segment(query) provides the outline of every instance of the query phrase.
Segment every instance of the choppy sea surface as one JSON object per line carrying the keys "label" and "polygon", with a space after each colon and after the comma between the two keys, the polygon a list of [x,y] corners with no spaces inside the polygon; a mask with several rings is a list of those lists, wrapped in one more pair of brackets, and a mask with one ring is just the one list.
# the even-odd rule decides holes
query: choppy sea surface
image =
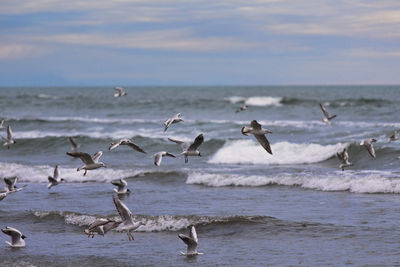
{"label": "choppy sea surface", "polygon": [[[0,146],[0,177],[18,176],[20,185],[28,185],[26,189],[8,196],[0,202],[0,227],[11,226],[19,229],[27,236],[25,249],[12,249],[3,242],[10,238],[0,232],[0,266],[214,266],[307,266],[376,265],[391,266],[400,264],[400,223],[400,141],[388,142],[389,135],[395,130],[400,130],[400,86],[268,86],[252,87],[239,86],[235,87],[126,87],[127,96],[115,99],[113,87],[0,88],[0,118],[6,120],[5,125],[11,125],[17,143],[10,148]],[[83,230],[97,217],[117,218],[118,214],[112,200],[114,186],[109,181],[125,177],[132,193],[122,199],[137,219],[145,224],[134,232],[135,241],[129,241],[125,233],[111,231],[103,237],[87,238]],[[169,141],[168,137],[190,142],[202,132],[206,141],[199,147],[203,157],[190,157],[187,165],[182,157],[164,158],[160,168],[153,165],[152,154],[164,150],[179,156],[180,147]],[[71,135],[81,145],[80,150],[92,154],[102,149],[104,153],[101,159],[108,167],[91,171],[85,176],[75,170],[82,165],[79,159],[68,157],[66,152],[71,150],[68,139]],[[243,136],[240,129],[254,119],[273,132],[268,137],[274,155],[268,155],[252,136]],[[205,255],[187,258],[179,254],[187,248],[176,234],[186,233],[189,225],[196,225],[199,241],[198,250]],[[142,154],[123,146],[108,152],[109,143],[120,138],[130,138],[148,153]],[[55,165],[60,165],[61,176],[66,182],[47,190],[47,177],[52,174]],[[335,154],[347,147],[353,166],[342,172]],[[373,159],[359,143],[364,138],[376,138],[375,148],[377,157]],[[164,134],[163,121],[180,112],[185,122],[172,125]],[[332,114],[338,115],[330,124],[323,123],[319,102]],[[245,103],[249,110],[235,114],[235,110]]]}

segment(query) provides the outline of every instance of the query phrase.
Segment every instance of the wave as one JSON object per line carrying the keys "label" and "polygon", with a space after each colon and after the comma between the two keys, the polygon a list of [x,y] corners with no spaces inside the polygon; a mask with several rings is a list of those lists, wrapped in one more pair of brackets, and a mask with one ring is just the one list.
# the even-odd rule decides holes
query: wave
{"label": "wave", "polygon": [[222,148],[218,150],[208,162],[215,164],[275,164],[279,165],[286,164],[305,164],[321,162],[326,160],[336,155],[337,152],[348,146],[346,143],[340,143],[332,145],[308,144],[300,144],[285,142],[280,142],[270,145],[274,155],[268,154],[259,144],[252,140],[236,140],[227,142]]}
{"label": "wave", "polygon": [[[136,171],[117,169],[107,168],[99,170],[93,170],[88,172],[86,176],[83,176],[83,171],[77,172],[76,168],[69,168],[60,166],[59,168],[61,176],[67,183],[71,182],[75,183],[90,182],[101,182],[99,183],[109,182],[114,179],[130,177],[138,175],[146,171],[147,170],[134,170]],[[54,166],[44,165],[33,165],[33,166],[14,163],[8,163],[0,162],[0,177],[17,176],[20,182],[48,183],[48,176],[52,176],[54,171]],[[77,165],[81,165],[80,161]]]}
{"label": "wave", "polygon": [[[199,226],[200,225],[205,226],[205,225],[226,224],[238,224],[263,223],[272,220],[278,220],[272,217],[262,216],[210,216],[188,215],[161,215],[157,216],[143,215],[133,215],[133,220],[136,222],[141,222],[144,224],[135,231],[140,232],[150,232],[173,231],[177,231],[185,229],[191,225]],[[36,217],[49,220],[56,219],[62,219],[67,224],[74,225],[82,227],[90,225],[95,219],[106,217],[115,220],[120,220],[120,216],[116,214],[104,216],[96,215],[91,215],[67,211],[32,211],[31,214]]]}
{"label": "wave", "polygon": [[393,173],[376,172],[371,174],[367,174],[363,172],[360,177],[350,171],[344,173],[329,174],[321,176],[310,174],[302,174],[301,176],[297,174],[283,174],[270,176],[252,175],[253,176],[244,175],[194,172],[189,174],[186,184],[199,184],[212,187],[233,186],[245,186],[254,187],[275,185],[290,186],[296,186],[307,189],[311,189],[321,191],[348,191],[354,193],[385,193],[400,194],[400,177],[387,178]]}
{"label": "wave", "polygon": [[241,103],[251,106],[280,106],[282,105],[281,101],[284,99],[281,97],[261,96],[246,97],[236,96],[232,96],[224,99],[234,104]]}

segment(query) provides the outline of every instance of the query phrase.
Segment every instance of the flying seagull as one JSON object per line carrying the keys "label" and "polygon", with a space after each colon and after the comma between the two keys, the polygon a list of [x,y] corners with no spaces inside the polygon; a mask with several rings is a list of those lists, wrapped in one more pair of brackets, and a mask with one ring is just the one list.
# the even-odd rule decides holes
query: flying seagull
{"label": "flying seagull", "polygon": [[89,155],[91,154],[80,152],[67,152],[66,154],[72,157],[79,158],[81,159],[84,164],[84,165],[76,169],[78,170],[76,171],[85,170],[84,175],[85,176],[87,172],[87,170],[92,170],[97,169],[102,167],[106,168],[106,165],[102,162],[98,161],[101,156],[102,156],[103,152],[99,151],[93,157]]}
{"label": "flying seagull", "polygon": [[126,231],[129,241],[134,240],[134,238],[131,232],[135,230],[144,224],[141,222],[134,223],[131,211],[128,208],[117,196],[118,195],[113,195],[113,200],[117,210],[122,220],[121,224],[118,226],[117,230],[122,231]]}
{"label": "flying seagull", "polygon": [[346,148],[344,148],[342,152],[337,152],[337,156],[339,159],[341,163],[338,167],[342,169],[343,172],[345,167],[348,167],[353,165],[350,161],[349,163],[349,158],[348,153]]}
{"label": "flying seagull", "polygon": [[111,185],[112,184],[118,187],[118,189],[115,189],[114,187],[114,191],[118,194],[129,194],[131,190],[127,189],[127,181],[126,183],[125,179],[121,178],[122,179],[116,179],[111,181]]}
{"label": "flying seagull", "polygon": [[183,151],[181,154],[185,156],[185,163],[188,163],[188,156],[197,156],[201,157],[201,155],[199,151],[197,150],[200,145],[204,142],[204,138],[203,134],[201,134],[197,136],[192,144],[178,140],[172,139],[173,138],[168,138],[168,140],[169,140],[176,143],[180,145]]}
{"label": "flying seagull", "polygon": [[165,129],[164,127],[164,132],[166,132],[168,128],[171,124],[177,123],[183,121],[181,122],[185,121],[181,118],[181,114],[179,113],[176,114],[172,117],[166,120],[164,123]]}
{"label": "flying seagull", "polygon": [[119,97],[127,95],[127,94],[124,90],[123,88],[119,87],[115,87],[113,88],[117,91],[114,95],[114,97]]}
{"label": "flying seagull", "polygon": [[324,115],[323,122],[327,123],[331,120],[337,116],[338,115],[335,115],[329,116],[329,114],[325,108],[322,104],[319,104],[322,111]]}
{"label": "flying seagull", "polygon": [[191,256],[205,254],[203,253],[197,252],[198,240],[196,231],[194,226],[192,225],[190,228],[189,236],[182,234],[178,234],[178,236],[187,246],[187,253],[181,252],[182,255]]}
{"label": "flying seagull", "polygon": [[377,141],[376,139],[372,138],[368,139],[366,139],[362,141],[361,141],[360,145],[363,146],[361,145],[365,146],[365,147],[369,153],[373,158],[377,158],[376,157],[375,151],[373,147],[373,143]]}
{"label": "flying seagull", "polygon": [[174,157],[174,158],[176,157],[172,154],[165,151],[161,151],[161,152],[156,153],[153,155],[154,159],[154,163],[156,166],[160,166],[162,161],[162,158],[165,156]]}
{"label": "flying seagull", "polygon": [[128,139],[121,139],[117,141],[110,144],[109,149],[110,151],[116,148],[121,145],[126,145],[137,151],[142,153],[146,153],[143,149],[138,146]]}
{"label": "flying seagull", "polygon": [[19,188],[16,186],[17,180],[18,182],[18,177],[14,176],[12,177],[5,177],[4,179],[5,185],[6,183],[5,191],[11,193],[20,191],[27,187],[27,185],[22,186],[24,187]]}
{"label": "flying seagull", "polygon": [[242,106],[238,109],[237,109],[235,113],[238,113],[246,110],[248,107],[245,103],[243,106]]}
{"label": "flying seagull", "polygon": [[11,145],[16,143],[16,142],[12,137],[12,130],[10,125],[8,125],[7,128],[7,138],[5,138],[2,136],[1,136],[5,141],[4,146],[7,146],[8,150],[9,149]]}
{"label": "flying seagull", "polygon": [[7,235],[11,236],[11,243],[7,241],[5,243],[14,248],[18,248],[25,247],[25,240],[23,240],[27,237],[24,235],[18,230],[14,228],[10,227],[7,226],[5,229],[1,229],[2,232]]}
{"label": "flying seagull", "polygon": [[265,134],[272,133],[272,132],[266,129],[263,129],[261,125],[255,120],[252,120],[250,126],[252,127],[248,127],[244,126],[241,130],[242,134],[248,136],[249,134],[253,134],[256,139],[261,145],[268,153],[272,154],[272,152],[269,141],[268,140],[265,135]]}
{"label": "flying seagull", "polygon": [[397,130],[396,132],[395,130],[389,138],[389,142],[398,140],[399,139],[398,134]]}
{"label": "flying seagull", "polygon": [[101,218],[100,219],[96,219],[93,223],[92,222],[89,226],[84,232],[88,235],[88,238],[91,237],[93,238],[95,234],[96,233],[103,236],[109,231],[117,227],[122,222],[118,222],[113,220]]}
{"label": "flying seagull", "polygon": [[65,180],[62,178],[59,179],[60,173],[58,167],[58,165],[56,165],[56,168],[55,166],[53,177],[52,176],[48,176],[49,185],[48,183],[47,187],[48,189],[52,189],[50,188],[57,185],[61,182]]}
{"label": "flying seagull", "polygon": [[78,145],[72,137],[69,137],[69,140],[71,144],[71,147],[72,151],[77,152],[80,146],[81,145]]}

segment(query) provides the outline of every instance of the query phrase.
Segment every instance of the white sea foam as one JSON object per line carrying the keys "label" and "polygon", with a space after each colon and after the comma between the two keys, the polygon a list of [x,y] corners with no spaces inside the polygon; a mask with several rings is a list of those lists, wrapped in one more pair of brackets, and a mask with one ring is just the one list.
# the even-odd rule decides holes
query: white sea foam
{"label": "white sea foam", "polygon": [[281,101],[284,99],[281,97],[261,96],[256,96],[245,98],[247,97],[235,96],[231,96],[233,97],[224,98],[234,104],[241,103],[243,103],[250,106],[282,106]]}
{"label": "white sea foam", "polygon": [[232,186],[249,186],[254,187],[271,185],[298,186],[306,189],[310,189],[322,191],[348,191],[356,193],[400,193],[400,178],[387,178],[383,173],[375,173],[368,175],[363,175],[357,176],[351,173],[340,173],[324,175],[324,176],[309,174],[283,174],[270,176],[226,174],[193,172],[188,176],[186,184],[200,184],[211,187]]}
{"label": "white sea foam", "polygon": [[[181,216],[161,215],[157,216],[139,215],[134,215],[132,219],[136,222],[141,222],[144,224],[136,230],[138,232],[149,232],[172,231],[176,231],[184,229],[191,225],[216,223],[227,222],[233,217],[220,217],[198,216],[193,215],[185,216]],[[94,221],[99,218],[103,218],[106,216],[98,216],[65,211],[33,211],[32,214],[37,217],[44,218],[54,215],[61,217],[66,224],[76,225],[81,227],[90,225]],[[113,220],[119,221],[121,220],[118,214],[107,216],[106,217]]]}
{"label": "white sea foam", "polygon": [[339,151],[348,146],[348,144],[339,143],[333,145],[307,144],[298,144],[286,142],[279,142],[271,145],[273,155],[268,154],[258,143],[250,139],[242,140],[229,141],[220,149],[216,152],[208,162],[216,164],[224,163],[229,164],[298,164],[306,164],[320,162],[324,161],[334,156]]}
{"label": "white sea foam", "polygon": [[[94,170],[88,171],[87,175],[83,177],[83,171],[77,172],[76,168],[66,168],[60,166],[59,169],[61,174],[61,178],[65,179],[66,182],[73,182],[78,183],[88,181],[104,182],[108,182],[114,179],[123,178],[137,175],[143,172],[145,170],[135,170],[135,171],[107,168],[99,170]],[[14,163],[8,163],[0,162],[0,177],[17,176],[21,182],[48,182],[48,176],[52,176],[54,171],[54,166],[42,165],[33,165],[33,166]],[[80,161],[77,161],[77,166],[82,164]]]}

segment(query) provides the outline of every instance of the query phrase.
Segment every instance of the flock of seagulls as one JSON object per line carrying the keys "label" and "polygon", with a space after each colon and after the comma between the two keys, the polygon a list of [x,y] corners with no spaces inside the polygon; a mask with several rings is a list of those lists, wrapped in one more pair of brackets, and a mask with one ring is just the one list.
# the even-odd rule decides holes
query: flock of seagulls
{"label": "flock of seagulls", "polygon": [[[112,229],[122,232],[126,232],[129,241],[134,240],[132,232],[145,224],[141,221],[135,222],[132,213],[126,205],[120,200],[118,196],[128,194],[131,192],[125,179],[122,178],[113,180],[110,182],[118,188],[113,189],[115,193],[112,197],[115,207],[119,215],[119,220],[114,220],[107,218],[101,218],[94,220],[84,232],[89,237],[93,238],[96,234],[103,236]],[[105,163],[99,161],[104,152],[99,151],[93,156],[87,153],[78,151],[80,147],[71,136],[69,138],[72,151],[65,153],[69,156],[80,159],[84,165],[77,168],[77,171],[84,170],[84,177],[88,170],[93,170],[106,167]],[[270,142],[265,135],[273,133],[269,130],[264,128],[256,120],[252,120],[249,126],[242,126],[241,133],[246,136],[253,135],[258,142],[269,154],[273,154],[271,149]],[[199,134],[192,143],[182,141],[170,138],[168,140],[177,144],[181,147],[182,151],[180,155],[184,156],[185,163],[188,163],[188,157],[202,156],[198,149],[204,141],[204,134]],[[181,252],[182,255],[190,256],[204,254],[197,251],[198,239],[195,226],[191,225],[189,228],[189,235],[181,234],[177,235],[187,246],[187,253]],[[26,236],[16,229],[11,227],[7,227],[0,230],[5,234],[11,236],[11,242],[5,242],[13,248],[21,247],[25,247],[25,240]],[[16,177],[3,178],[6,186],[4,191],[0,192],[0,201],[4,199],[8,194],[14,193],[24,189],[26,185],[20,188],[16,186],[18,178]],[[121,139],[112,143],[109,147],[109,151],[113,150],[120,146],[125,145],[140,153],[146,153],[142,148],[128,139]],[[341,163],[338,167],[343,170],[347,167],[354,165],[349,160],[348,150],[345,147],[342,152],[337,152],[337,156]],[[56,165],[53,176],[48,176],[48,190],[64,181],[60,176],[58,165]],[[161,151],[153,154],[154,165],[160,166],[164,156],[176,158],[176,156],[166,151]],[[164,133],[173,124],[184,122],[179,112],[164,122]],[[376,155],[372,144],[378,140],[372,138],[361,141],[360,145],[365,147],[370,155],[375,159]],[[5,141],[4,145],[8,148],[15,143],[10,125],[7,125],[7,137],[0,136]],[[330,116],[323,104],[319,104],[324,116],[322,121],[328,123],[338,115]],[[128,95],[123,88],[119,87],[115,87],[116,92],[113,97],[120,97]],[[389,142],[398,140],[397,130],[389,138]],[[247,110],[248,106],[245,104],[236,110],[237,113]],[[0,123],[0,130],[4,128],[4,119]]]}

